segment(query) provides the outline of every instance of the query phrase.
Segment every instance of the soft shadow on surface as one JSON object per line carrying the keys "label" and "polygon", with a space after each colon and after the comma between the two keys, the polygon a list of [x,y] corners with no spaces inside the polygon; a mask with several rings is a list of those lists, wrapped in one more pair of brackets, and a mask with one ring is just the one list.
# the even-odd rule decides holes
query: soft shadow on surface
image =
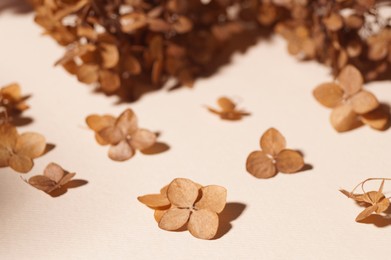
{"label": "soft shadow on surface", "polygon": [[33,10],[32,6],[29,4],[27,0],[1,0],[0,3],[0,14],[5,11],[7,11],[9,10],[16,14],[26,14],[32,12]]}
{"label": "soft shadow on surface", "polygon": [[218,239],[220,238],[229,232],[233,227],[234,226],[230,223],[233,221],[237,219],[244,211],[246,207],[246,205],[242,203],[238,202],[229,202],[231,203],[227,203],[224,209],[219,215],[219,227],[216,236],[212,239]]}
{"label": "soft shadow on surface", "polygon": [[88,182],[88,181],[80,179],[74,179],[76,180],[72,180],[59,188],[50,193],[47,193],[52,197],[58,197],[64,194],[69,190],[67,189],[73,188],[71,189],[76,188],[86,185]]}
{"label": "soft shadow on surface", "polygon": [[[391,225],[391,206],[385,211],[384,211],[382,215],[378,214],[373,214],[359,222],[358,223],[368,224],[372,224],[377,227],[382,228],[386,227]],[[363,202],[357,202],[355,203],[363,208],[368,207],[371,205],[369,203]]]}
{"label": "soft shadow on surface", "polygon": [[51,151],[56,147],[55,145],[51,143],[47,143],[43,154],[42,156],[45,155]]}

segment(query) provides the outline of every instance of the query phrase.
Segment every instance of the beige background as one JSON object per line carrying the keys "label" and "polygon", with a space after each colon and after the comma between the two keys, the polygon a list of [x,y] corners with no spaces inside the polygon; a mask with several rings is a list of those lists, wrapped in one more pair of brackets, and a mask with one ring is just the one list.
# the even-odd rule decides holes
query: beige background
{"label": "beige background", "polygon": [[[93,88],[79,83],[60,68],[53,67],[54,61],[61,56],[64,50],[47,37],[41,35],[41,29],[33,23],[31,15],[16,15],[7,12],[0,14],[0,86],[15,81],[21,82],[24,93],[33,95],[28,102],[32,107],[24,114],[34,119],[33,123],[21,128],[21,131],[36,131],[45,135],[48,142],[56,145],[55,149],[35,161],[35,167],[25,178],[40,173],[49,162],[57,162],[66,169],[77,172],[77,178],[87,180],[87,185],[70,190],[62,196],[54,198],[27,185],[20,179],[18,174],[7,168],[0,168],[0,259],[287,259],[362,259],[389,258],[391,251],[390,242],[391,220],[381,223],[381,228],[373,224],[358,224],[353,220],[362,209],[339,193],[338,188],[352,189],[355,184],[368,177],[391,177],[390,132],[378,132],[365,127],[346,134],[337,134],[328,123],[329,110],[319,105],[312,96],[311,91],[319,83],[330,80],[327,68],[312,62],[300,63],[286,53],[284,41],[277,38],[269,42],[262,42],[244,54],[235,54],[232,64],[222,68],[219,73],[206,80],[199,80],[193,89],[184,88],[173,92],[161,91],[149,94],[136,103],[116,105],[117,98],[94,93]],[[196,240],[187,232],[167,232],[159,229],[153,218],[153,212],[136,200],[137,196],[155,192],[176,177],[186,177],[203,184],[218,184],[228,188],[229,216],[238,215],[231,223],[232,228],[218,239],[210,241]],[[141,126],[161,133],[159,140],[170,145],[170,151],[156,155],[137,154],[133,159],[123,163],[112,162],[107,156],[107,147],[98,146],[83,120],[91,113],[110,113],[117,115],[128,107],[134,109],[139,117]],[[259,136],[272,125],[277,128],[286,136],[289,147],[301,150],[305,155],[305,160],[314,169],[292,175],[280,174],[269,180],[258,180],[245,172],[245,161],[248,154],[258,148]],[[221,95],[231,96],[253,115],[240,122],[225,122],[207,112],[203,106],[214,102]],[[378,82],[367,85],[383,102],[391,103],[391,82]],[[391,183],[385,187],[390,192]]]}

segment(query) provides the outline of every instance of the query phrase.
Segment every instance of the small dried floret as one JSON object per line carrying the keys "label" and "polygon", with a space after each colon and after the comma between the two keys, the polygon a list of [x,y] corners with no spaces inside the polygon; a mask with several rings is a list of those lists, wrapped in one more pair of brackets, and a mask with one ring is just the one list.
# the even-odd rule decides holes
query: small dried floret
{"label": "small dried floret", "polygon": [[217,103],[221,110],[220,111],[210,107],[207,107],[208,110],[213,113],[219,115],[221,119],[230,120],[238,120],[242,119],[243,116],[247,116],[250,115],[250,114],[241,110],[237,110],[236,108],[236,104],[230,99],[226,97],[222,97],[217,100]]}

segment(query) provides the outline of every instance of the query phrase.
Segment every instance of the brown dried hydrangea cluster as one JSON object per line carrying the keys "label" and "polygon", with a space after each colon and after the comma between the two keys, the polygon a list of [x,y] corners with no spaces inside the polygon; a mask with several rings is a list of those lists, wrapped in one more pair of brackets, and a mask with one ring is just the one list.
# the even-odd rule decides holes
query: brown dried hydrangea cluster
{"label": "brown dried hydrangea cluster", "polygon": [[[356,217],[356,221],[359,222],[363,221],[369,217],[373,214],[379,214],[384,213],[389,208],[390,204],[389,198],[386,197],[383,192],[384,186],[385,181],[391,179],[383,178],[369,178],[359,183],[351,192],[341,189],[340,191],[349,198],[354,199],[357,203],[366,208]],[[380,180],[382,181],[377,191],[372,191],[366,192],[363,185],[369,181],[374,181],[376,180]],[[361,187],[362,193],[360,194],[354,193],[358,187]]]}
{"label": "brown dried hydrangea cluster", "polygon": [[387,71],[391,70],[391,19],[380,15],[378,11],[381,6],[390,5],[389,1],[361,0],[339,0],[335,1],[319,0],[206,0],[168,0],[164,1],[136,0],[32,0],[36,11],[35,21],[45,29],[45,33],[51,36],[59,43],[67,47],[67,53],[56,63],[63,66],[81,81],[89,84],[94,83],[107,93],[115,93],[121,89],[131,93],[140,81],[147,82],[150,90],[162,85],[170,78],[175,78],[179,84],[191,86],[195,78],[212,73],[210,66],[223,51],[229,42],[234,40],[233,35],[250,35],[275,32],[281,35],[287,40],[289,53],[303,59],[314,59],[331,67],[335,76],[348,64],[353,64],[363,73],[365,80],[372,80],[387,75]]}
{"label": "brown dried hydrangea cluster", "polygon": [[222,212],[225,206],[227,192],[225,188],[215,185],[202,186],[188,179],[182,178],[176,178],[168,185],[162,188],[159,194],[151,194],[138,197],[138,200],[142,203],[155,210],[155,219],[161,229],[170,231],[179,230],[186,227],[194,237],[202,239],[211,239],[215,237],[219,226],[219,219],[218,214]]}

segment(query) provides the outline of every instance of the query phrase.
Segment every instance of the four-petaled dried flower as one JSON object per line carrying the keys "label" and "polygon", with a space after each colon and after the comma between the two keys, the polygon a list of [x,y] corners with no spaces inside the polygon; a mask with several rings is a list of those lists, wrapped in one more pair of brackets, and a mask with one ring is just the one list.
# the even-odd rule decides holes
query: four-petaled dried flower
{"label": "four-petaled dried flower", "polygon": [[220,111],[210,107],[206,108],[211,112],[216,114],[220,116],[221,119],[230,120],[238,120],[242,119],[243,116],[247,116],[250,115],[250,114],[241,110],[236,110],[236,105],[233,101],[226,97],[222,97],[217,100],[217,103],[221,109]]}
{"label": "four-petaled dried flower", "polygon": [[0,167],[4,167],[9,166],[16,171],[22,173],[26,173],[32,169],[33,165],[33,159],[39,157],[44,153],[46,146],[46,142],[44,137],[38,133],[28,132],[19,135],[16,128],[12,125],[7,123],[0,125]]}
{"label": "four-petaled dried flower", "polygon": [[218,214],[224,209],[226,202],[226,196],[227,192],[225,188],[215,185],[209,185],[204,187],[188,179],[182,178],[178,178],[173,180],[170,184],[162,189],[160,194],[154,194],[138,197],[139,201],[155,210],[155,218],[158,223],[160,228],[170,231],[178,230],[181,228],[186,227],[194,237],[202,239],[210,239],[214,238],[217,232],[219,224],[219,219]]}
{"label": "four-petaled dried flower", "polygon": [[148,130],[138,128],[137,117],[131,109],[126,109],[118,118],[108,115],[101,116],[97,115],[91,115],[86,118],[87,125],[93,130],[95,131],[95,136],[98,143],[102,145],[111,145],[108,154],[111,159],[117,161],[124,161],[130,159],[135,154],[135,150],[144,150],[154,145],[156,141],[156,134]]}
{"label": "four-petaled dried flower", "polygon": [[374,213],[379,214],[387,210],[390,204],[389,198],[386,198],[383,192],[384,183],[386,179],[383,179],[378,191],[365,192],[362,194],[355,194],[354,191],[360,184],[362,188],[364,183],[370,180],[375,180],[375,178],[371,178],[364,181],[358,184],[355,189],[351,192],[347,192],[346,190],[340,190],[343,194],[359,203],[363,203],[366,208],[356,217],[356,221],[359,222],[365,219]]}
{"label": "four-petaled dried flower", "polygon": [[20,85],[16,83],[13,83],[0,88],[0,107],[5,107],[7,113],[11,114],[16,113],[20,113],[27,109],[28,109],[28,105],[26,104],[25,99],[22,95]]}
{"label": "four-petaled dried flower", "polygon": [[[378,110],[380,104],[375,96],[371,93],[369,91],[363,90],[363,78],[360,72],[352,65],[347,65],[337,77],[337,82],[325,83],[318,86],[313,93],[314,97],[323,105],[330,108],[334,108],[330,116],[330,121],[333,126],[338,132],[342,132],[350,130],[358,126],[361,122],[379,130],[383,130],[388,123],[389,115],[385,110]],[[372,115],[376,113],[376,118]]]}
{"label": "four-petaled dried flower", "polygon": [[70,173],[65,171],[62,167],[55,163],[51,163],[46,166],[43,175],[37,175],[30,178],[27,182],[32,186],[49,194],[54,191],[60,188],[64,185],[68,183],[75,175],[75,173]]}
{"label": "four-petaled dried flower", "polygon": [[258,178],[269,178],[275,176],[278,172],[287,173],[295,173],[304,167],[304,161],[302,155],[297,151],[286,149],[286,141],[283,135],[277,130],[273,128],[269,128],[263,135],[260,140],[261,151],[254,151],[247,157],[246,168],[249,173]]}

